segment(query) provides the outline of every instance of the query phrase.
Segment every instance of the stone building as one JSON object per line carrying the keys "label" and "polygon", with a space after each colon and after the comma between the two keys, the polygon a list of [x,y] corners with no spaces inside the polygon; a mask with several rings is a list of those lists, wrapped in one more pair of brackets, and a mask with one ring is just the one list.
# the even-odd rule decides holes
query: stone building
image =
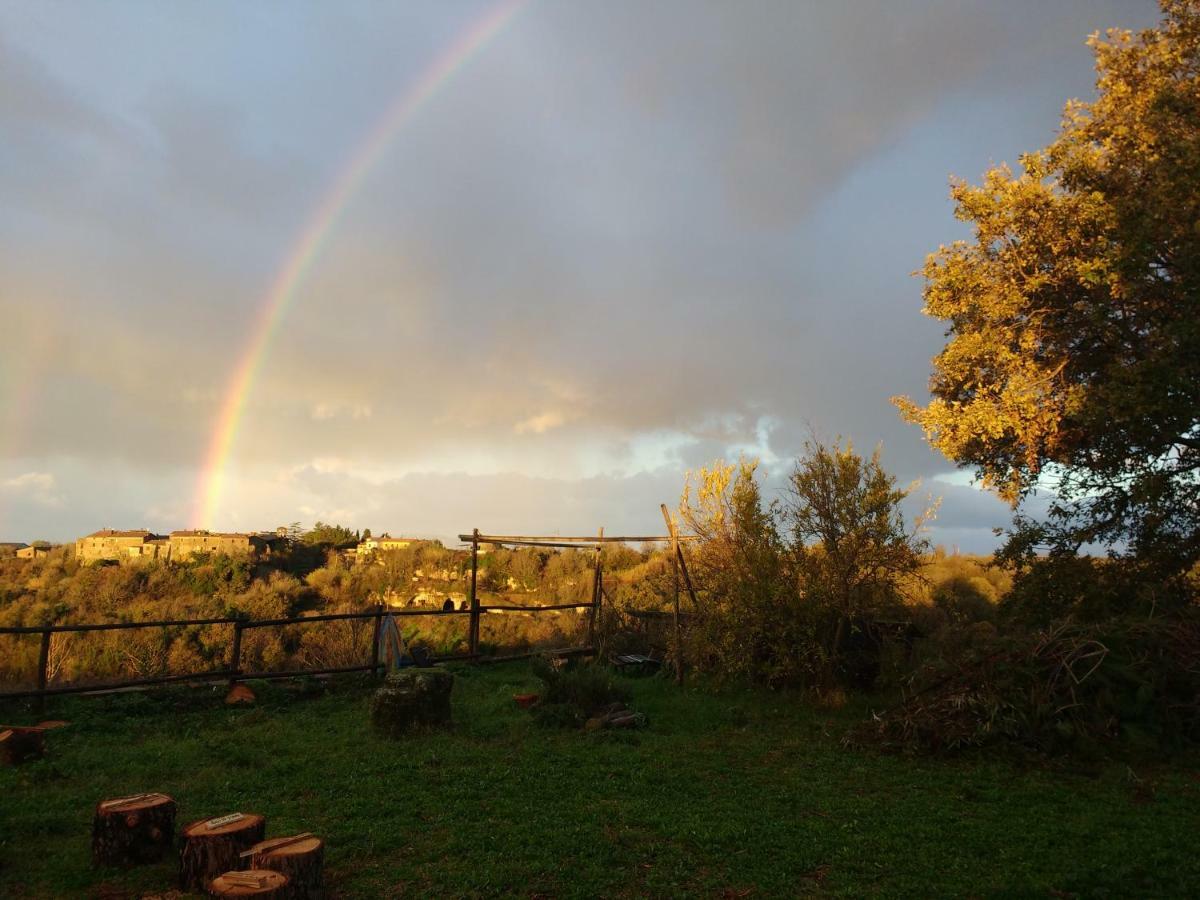
{"label": "stone building", "polygon": [[50,547],[46,545],[42,545],[34,544],[35,545],[19,547],[16,551],[16,557],[22,559],[36,559],[46,557],[50,551]]}
{"label": "stone building", "polygon": [[357,558],[361,560],[371,556],[372,554],[404,549],[418,543],[418,539],[399,537],[392,537],[386,533],[380,536],[363,539],[358,545],[355,551]]}
{"label": "stone building", "polygon": [[105,560],[118,561],[165,558],[167,544],[165,539],[146,530],[134,530],[124,531],[109,529],[103,529],[76,540],[75,557],[84,562],[93,562]]}
{"label": "stone building", "polygon": [[268,548],[268,542],[262,535],[245,533],[220,533],[201,530],[172,531],[169,540],[169,559],[175,562],[184,562],[199,554],[222,554],[232,556],[257,556]]}

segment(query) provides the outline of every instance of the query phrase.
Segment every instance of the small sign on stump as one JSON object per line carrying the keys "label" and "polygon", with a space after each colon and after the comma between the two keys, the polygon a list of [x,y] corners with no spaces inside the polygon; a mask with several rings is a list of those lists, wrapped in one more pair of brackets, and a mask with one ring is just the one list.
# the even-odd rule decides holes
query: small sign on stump
{"label": "small sign on stump", "polygon": [[279,900],[292,896],[289,892],[289,879],[285,874],[271,870],[252,869],[244,871],[234,871],[223,873],[212,880],[208,889],[209,894],[216,897],[242,897],[275,898]]}
{"label": "small sign on stump", "polygon": [[286,896],[292,900],[318,900],[325,897],[323,879],[323,840],[307,832],[288,837],[272,838],[259,843],[242,854],[249,857],[251,868],[258,870],[272,870],[287,874],[289,881]]}
{"label": "small sign on stump", "polygon": [[[220,875],[236,870],[240,864],[240,853],[264,839],[266,821],[264,817],[256,814],[235,813],[191,823],[182,830],[183,842],[180,857],[180,885],[183,890],[201,892],[208,890],[211,882]],[[226,896],[241,896],[235,893]]]}
{"label": "small sign on stump", "polygon": [[177,805],[173,798],[163,793],[147,793],[107,800],[97,803],[93,821],[92,836],[92,861],[95,866],[128,866],[158,861],[170,850],[174,842]]}

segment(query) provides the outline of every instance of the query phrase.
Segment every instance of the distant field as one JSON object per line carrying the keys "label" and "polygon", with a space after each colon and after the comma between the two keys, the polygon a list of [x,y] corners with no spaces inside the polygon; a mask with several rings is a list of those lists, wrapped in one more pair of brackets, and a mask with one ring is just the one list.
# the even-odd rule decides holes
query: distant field
{"label": "distant field", "polygon": [[[462,671],[456,690],[456,731],[392,744],[375,738],[367,728],[367,688],[345,680],[329,693],[306,697],[277,685],[255,685],[262,702],[254,709],[226,709],[219,693],[189,689],[58,702],[46,714],[73,722],[49,736],[51,754],[43,761],[0,771],[0,897],[133,896],[174,888],[173,864],[124,872],[89,869],[90,812],[99,797],[165,790],[180,802],[180,823],[237,809],[266,814],[269,835],[307,829],[327,838],[329,882],[336,896],[863,896],[1200,896],[1200,778],[1195,758],[1158,768],[1113,763],[1089,766],[987,760],[916,760],[843,750],[837,740],[863,709],[821,713],[779,694],[685,692],[657,679],[632,681],[636,706],[651,717],[645,732],[589,734],[540,730],[511,701],[514,692],[535,687],[525,663]],[[30,719],[12,707],[0,711],[0,721],[22,723]]]}

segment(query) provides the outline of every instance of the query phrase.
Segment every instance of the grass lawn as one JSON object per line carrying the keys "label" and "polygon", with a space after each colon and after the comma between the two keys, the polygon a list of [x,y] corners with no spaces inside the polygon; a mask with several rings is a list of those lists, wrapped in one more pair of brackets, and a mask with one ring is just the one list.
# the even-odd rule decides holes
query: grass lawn
{"label": "grass lawn", "polygon": [[[308,830],[326,838],[328,882],[336,896],[913,896],[1200,896],[1200,782],[1194,757],[1161,767],[1024,762],[1016,758],[914,759],[843,750],[838,740],[863,709],[831,713],[808,708],[793,698],[771,694],[683,692],[661,679],[631,680],[635,706],[651,717],[646,731],[586,733],[543,730],[512,703],[511,694],[536,687],[525,663],[460,670],[455,692],[455,731],[392,743],[374,737],[367,726],[367,687],[351,678],[314,697],[264,684],[255,708],[225,708],[217,691],[187,689],[52,702],[45,715],[70,719],[70,727],[49,734],[47,759],[0,771],[0,896],[138,896],[174,888],[174,861],[131,871],[93,871],[89,864],[90,821],[97,799],[154,790],[170,792],[180,804],[179,823],[236,810],[266,814],[269,835]],[[13,708],[0,710],[0,720],[23,725],[31,718]]]}

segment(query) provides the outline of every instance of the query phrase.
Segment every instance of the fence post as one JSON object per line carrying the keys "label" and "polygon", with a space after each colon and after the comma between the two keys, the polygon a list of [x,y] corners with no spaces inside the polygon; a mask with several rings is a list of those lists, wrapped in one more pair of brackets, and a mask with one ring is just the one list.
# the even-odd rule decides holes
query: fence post
{"label": "fence post", "polygon": [[601,575],[602,569],[601,556],[603,541],[604,530],[602,526],[599,530],[599,540],[597,544],[595,555],[592,591],[592,604],[590,612],[588,631],[588,645],[593,654],[594,659],[598,658],[596,643],[596,635],[600,599]]}
{"label": "fence post", "polygon": [[469,642],[469,653],[475,657],[479,651],[479,634],[480,614],[477,589],[479,535],[479,529],[473,528],[472,545],[470,603]]}
{"label": "fence post", "polygon": [[52,633],[48,628],[41,632],[41,638],[38,667],[37,684],[39,693],[38,700],[38,709],[43,712],[45,708],[45,696],[44,692],[47,688],[48,680],[48,667]]}
{"label": "fence post", "polygon": [[660,505],[662,513],[668,529],[671,541],[671,558],[673,574],[673,622],[676,677],[677,684],[682,686],[684,679],[683,647],[681,634],[679,601],[680,589],[680,564],[681,556],[675,524],[665,503]]}
{"label": "fence post", "polygon": [[382,625],[383,604],[381,603],[376,605],[375,609],[371,650],[371,674],[373,678],[378,676],[380,663],[379,645]]}
{"label": "fence post", "polygon": [[241,672],[241,667],[240,663],[241,655],[241,648],[243,625],[242,619],[239,616],[234,623],[234,630],[229,667],[230,675],[229,682],[231,687],[236,683]]}

